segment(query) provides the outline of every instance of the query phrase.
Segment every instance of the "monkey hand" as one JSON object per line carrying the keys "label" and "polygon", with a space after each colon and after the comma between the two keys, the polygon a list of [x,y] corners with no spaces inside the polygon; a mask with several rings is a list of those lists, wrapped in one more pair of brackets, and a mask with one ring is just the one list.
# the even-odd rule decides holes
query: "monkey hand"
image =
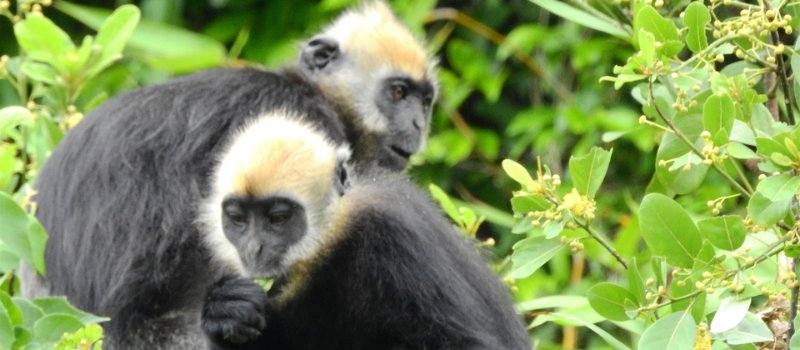
{"label": "monkey hand", "polygon": [[236,276],[226,276],[209,288],[202,313],[202,328],[211,340],[220,345],[233,344],[237,345],[246,343],[259,337],[266,326],[266,309],[267,301],[265,289],[249,279]]}

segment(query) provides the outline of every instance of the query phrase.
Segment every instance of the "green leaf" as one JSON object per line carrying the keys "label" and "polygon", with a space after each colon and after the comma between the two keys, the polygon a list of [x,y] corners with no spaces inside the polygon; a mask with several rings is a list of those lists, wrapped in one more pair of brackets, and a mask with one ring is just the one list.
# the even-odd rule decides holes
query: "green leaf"
{"label": "green leaf", "polygon": [[20,125],[32,125],[34,120],[34,116],[32,112],[26,108],[21,106],[8,106],[0,109],[0,136],[4,136],[8,129],[16,127]]}
{"label": "green leaf", "polygon": [[121,54],[125,45],[133,33],[140,19],[140,11],[136,6],[127,4],[119,7],[106,19],[98,31],[95,43],[103,48],[101,55],[96,65],[92,70],[90,74],[95,74],[97,73],[121,57]]}
{"label": "green leaf", "polygon": [[716,247],[723,250],[732,251],[738,249],[743,243],[745,239],[746,231],[742,217],[737,215],[732,215],[728,216],[714,217],[698,221],[697,225],[704,236]]}
{"label": "green leaf", "polygon": [[58,74],[50,65],[46,64],[29,61],[24,61],[21,67],[22,72],[28,77],[35,81],[36,81],[52,85],[56,85],[59,79]]}
{"label": "green leaf", "polygon": [[527,189],[530,190],[538,186],[528,172],[523,166],[518,163],[514,161],[509,159],[502,160],[502,166],[504,170],[508,175],[510,177]]}
{"label": "green leaf", "polygon": [[35,322],[39,319],[44,316],[44,311],[30,300],[25,298],[17,297],[13,297],[12,300],[17,305],[20,310],[22,314],[24,326],[27,328],[32,328]]}
{"label": "green leaf", "polygon": [[29,216],[28,239],[30,244],[32,261],[27,261],[35,268],[37,272],[43,276],[46,276],[45,261],[45,256],[46,244],[48,237],[43,227],[34,216]]}
{"label": "green leaf", "polygon": [[555,321],[566,321],[589,329],[606,341],[611,347],[617,350],[630,350],[630,348],[602,328],[583,319],[563,313],[556,312],[546,316]]}
{"label": "green leaf", "polygon": [[565,245],[557,239],[546,239],[543,237],[531,237],[518,242],[513,246],[514,251],[512,255],[512,269],[510,276],[516,279],[526,278],[532,274],[551,259]]}
{"label": "green leaf", "polygon": [[[176,73],[189,72],[217,66],[224,60],[226,53],[225,48],[221,43],[199,34],[180,28],[159,23],[142,20],[136,28],[128,43],[129,48],[144,61],[155,67],[169,70]],[[107,10],[74,4],[64,1],[57,1],[52,5],[59,10],[98,31],[111,13]]]}
{"label": "green leaf", "polygon": [[501,60],[504,60],[510,56],[514,52],[520,52],[525,53],[529,52],[546,37],[548,32],[546,28],[537,24],[528,24],[515,27],[506,37],[506,40],[498,47],[496,57]]}
{"label": "green leaf", "polygon": [[748,147],[740,143],[731,143],[727,148],[728,153],[733,157],[737,159],[757,159],[758,155],[752,150]]}
{"label": "green leaf", "polygon": [[34,304],[42,310],[46,315],[57,314],[69,315],[84,324],[96,323],[108,321],[110,318],[97,316],[91,314],[77,309],[69,304],[65,297],[47,297],[45,298],[40,298],[32,300]]}
{"label": "green leaf", "polygon": [[5,349],[11,349],[11,345],[15,339],[14,327],[9,316],[8,312],[4,306],[0,305],[0,348]]}
{"label": "green leaf", "polygon": [[734,297],[729,297],[722,300],[710,325],[710,331],[713,333],[721,333],[732,329],[738,325],[744,318],[751,304],[751,299],[738,300]]}
{"label": "green leaf", "polygon": [[641,28],[655,35],[655,40],[665,45],[661,48],[666,56],[672,56],[680,52],[682,46],[676,25],[670,20],[665,18],[658,13],[656,9],[651,6],[647,5],[641,8],[636,14],[634,20],[634,32],[638,33]]}
{"label": "green leaf", "polygon": [[462,223],[462,216],[460,215],[458,210],[449,197],[443,190],[434,184],[429,184],[429,190],[434,199],[439,203],[442,208],[455,223]]}
{"label": "green leaf", "polygon": [[[794,334],[789,341],[789,349],[800,349],[800,332],[795,332]],[[798,313],[795,317],[793,321],[794,327],[795,330],[800,329],[800,313]]]}
{"label": "green leaf", "polygon": [[750,199],[747,206],[747,212],[750,216],[754,224],[763,225],[771,225],[776,223],[785,217],[789,210],[791,203],[791,199],[774,202],[767,198],[761,193],[756,191]]}
{"label": "green leaf", "polygon": [[645,284],[642,277],[635,257],[630,261],[628,271],[627,269],[629,291],[632,291],[637,300],[638,305],[642,305],[646,300]]}
{"label": "green leaf", "polygon": [[693,2],[685,9],[683,21],[688,30],[686,41],[687,45],[691,51],[696,53],[708,47],[708,42],[705,27],[712,20],[708,9],[702,2]]}
{"label": "green leaf", "polygon": [[643,29],[641,29],[638,34],[638,39],[641,56],[647,66],[653,66],[656,60],[656,56],[655,38],[653,34]]}
{"label": "green leaf", "polygon": [[[709,168],[706,164],[699,164],[691,167],[688,171],[669,171],[667,167],[656,166],[656,176],[659,181],[670,190],[678,194],[684,194],[692,192],[701,185]],[[691,148],[685,144],[683,140],[671,133],[665,133],[656,155],[656,164],[662,160],[669,161],[679,157],[684,156],[691,151]],[[695,147],[701,149],[703,146],[703,140],[699,137],[702,130],[701,116],[694,114],[678,114],[673,119],[673,124],[690,140],[695,141]]]}
{"label": "green leaf", "polygon": [[81,321],[72,316],[65,314],[52,314],[43,317],[34,323],[33,334],[35,339],[41,342],[56,342],[62,337],[64,333],[72,333],[82,328],[84,325]]}
{"label": "green leaf", "polygon": [[635,308],[638,304],[635,295],[626,289],[613,283],[601,282],[590,288],[587,292],[587,297],[592,308],[600,314],[610,320],[621,321],[625,321],[631,319],[627,313],[631,308]]}
{"label": "green leaf", "polygon": [[697,227],[688,214],[680,205],[670,198],[658,193],[652,193],[646,195],[642,201],[639,213],[642,235],[645,241],[655,254],[665,256],[668,262],[675,266],[689,268],[693,266],[695,258],[700,251],[702,244],[702,239]]}
{"label": "green leaf", "polygon": [[50,20],[42,15],[27,16],[25,20],[19,22],[14,25],[14,32],[18,42],[23,51],[27,53],[30,58],[47,63],[58,69],[64,68],[60,59],[69,52],[75,51],[75,47],[68,35]]}
{"label": "green leaf", "polygon": [[0,301],[5,309],[11,323],[15,326],[23,326],[23,315],[19,307],[14,303],[9,295],[4,291],[0,291]]}
{"label": "green leaf", "polygon": [[780,174],[775,176],[771,176],[759,182],[755,191],[762,194],[766,198],[772,201],[780,201],[793,198],[800,188],[800,177],[789,174]]}
{"label": "green leaf", "polygon": [[551,208],[553,205],[544,198],[539,196],[522,195],[524,196],[514,196],[511,200],[512,209],[514,213],[524,214],[529,212],[546,210]]}
{"label": "green leaf", "polygon": [[686,312],[678,312],[669,315],[658,320],[646,329],[639,340],[638,347],[642,349],[684,350],[690,349],[694,348],[697,326],[693,318]]}
{"label": "green leaf", "polygon": [[613,150],[607,151],[597,147],[593,147],[588,154],[582,157],[571,156],[569,163],[569,167],[573,180],[574,185],[580,194],[593,198],[600,187],[607,172]]}
{"label": "green leaf", "polygon": [[721,145],[727,144],[733,127],[735,112],[735,108],[734,103],[731,97],[727,95],[711,95],[705,100],[703,111],[703,125],[705,129],[711,133],[714,144]]}
{"label": "green leaf", "polygon": [[761,318],[747,311],[744,318],[735,328],[720,334],[715,334],[715,339],[724,341],[730,345],[735,345],[755,343],[770,341],[774,341],[774,336],[772,332]]}
{"label": "green leaf", "polygon": [[8,195],[4,193],[0,193],[0,224],[3,228],[0,232],[0,241],[14,253],[26,261],[32,262],[33,258],[29,239],[28,238],[28,230],[29,220],[27,215],[23,209]]}
{"label": "green leaf", "polygon": [[586,12],[571,6],[559,0],[530,0],[530,1],[556,15],[578,24],[630,41],[630,34],[624,30],[615,22],[596,17]]}

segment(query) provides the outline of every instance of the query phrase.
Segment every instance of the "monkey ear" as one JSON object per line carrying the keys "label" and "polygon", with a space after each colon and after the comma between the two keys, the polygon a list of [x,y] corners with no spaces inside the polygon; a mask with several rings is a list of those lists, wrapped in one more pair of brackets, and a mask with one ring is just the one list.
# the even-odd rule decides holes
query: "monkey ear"
{"label": "monkey ear", "polygon": [[338,43],[334,39],[318,36],[313,38],[303,46],[301,56],[301,61],[308,71],[322,70],[332,62],[338,58],[340,53]]}

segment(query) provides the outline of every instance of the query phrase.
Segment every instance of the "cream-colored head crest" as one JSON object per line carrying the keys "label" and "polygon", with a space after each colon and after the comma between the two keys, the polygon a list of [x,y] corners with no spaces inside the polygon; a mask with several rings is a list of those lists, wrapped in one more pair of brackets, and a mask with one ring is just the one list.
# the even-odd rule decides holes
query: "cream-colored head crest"
{"label": "cream-colored head crest", "polygon": [[347,11],[335,20],[322,34],[338,39],[344,54],[350,55],[356,60],[356,64],[364,71],[378,71],[385,66],[402,72],[417,80],[435,80],[435,61],[430,56],[421,42],[417,40],[407,26],[399,20],[385,3],[378,1],[372,1]]}
{"label": "cream-colored head crest", "polygon": [[239,134],[232,137],[232,142],[224,152],[214,174],[212,192],[201,208],[200,223],[205,226],[204,235],[206,242],[220,259],[239,272],[245,271],[235,247],[227,239],[222,228],[222,203],[227,196],[252,197],[263,197],[279,195],[293,199],[305,207],[310,232],[288,252],[289,260],[297,259],[315,250],[320,239],[318,230],[327,220],[326,215],[336,197],[333,181],[338,162],[350,156],[347,147],[338,147],[312,126],[302,122],[300,118],[290,113],[278,111],[266,114],[245,127]]}

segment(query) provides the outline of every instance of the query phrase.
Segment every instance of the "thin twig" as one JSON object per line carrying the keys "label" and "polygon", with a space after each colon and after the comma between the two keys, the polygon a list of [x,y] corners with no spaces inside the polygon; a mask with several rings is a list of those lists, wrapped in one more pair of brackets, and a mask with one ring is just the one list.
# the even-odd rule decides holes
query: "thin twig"
{"label": "thin twig", "polygon": [[[665,114],[661,111],[656,102],[653,90],[653,77],[649,81],[649,90],[650,100],[660,118],[661,118],[674,133],[677,136],[689,147],[692,152],[702,158],[704,157],[701,151],[695,146],[693,142],[686,137],[680,130],[675,127],[671,120],[667,118]],[[717,163],[715,162],[711,164],[715,170],[739,190],[745,197],[749,198],[751,197],[751,193],[728,174],[726,170]]]}
{"label": "thin twig", "polygon": [[615,249],[607,242],[606,242],[604,237],[597,233],[592,230],[590,226],[586,223],[574,220],[579,226],[585,230],[588,234],[602,245],[627,271],[628,265]]}
{"label": "thin twig", "polygon": [[[787,101],[786,106],[786,112],[789,125],[794,125],[795,121],[793,111],[793,106],[795,105],[794,98],[791,88],[791,86],[788,81],[783,53],[779,55],[776,55],[777,70],[776,74],[781,85],[784,97]],[[779,34],[776,32],[771,32],[771,39],[774,45],[779,45],[780,43]]]}

